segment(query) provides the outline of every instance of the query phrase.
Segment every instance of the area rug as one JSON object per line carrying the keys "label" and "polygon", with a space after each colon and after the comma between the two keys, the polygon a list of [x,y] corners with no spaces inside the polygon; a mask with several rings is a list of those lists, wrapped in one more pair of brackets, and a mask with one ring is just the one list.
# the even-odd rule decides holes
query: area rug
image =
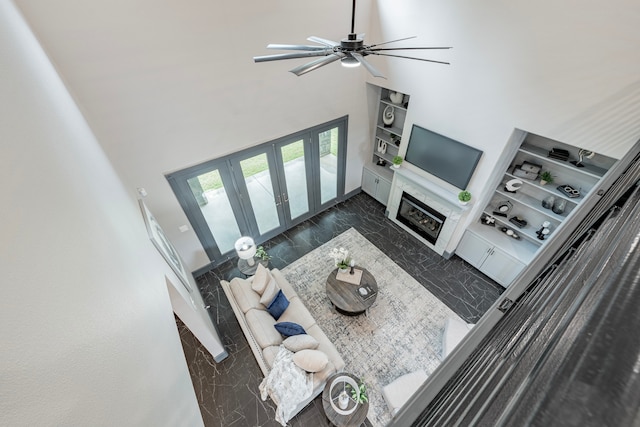
{"label": "area rug", "polygon": [[[392,418],[382,394],[382,387],[402,375],[422,368],[430,375],[441,362],[442,336],[447,317],[460,318],[381,251],[352,228],[284,268],[282,272],[289,281],[327,336],[334,344],[346,363],[345,371],[353,374],[363,380],[367,387],[370,405],[368,419],[375,426],[384,427]],[[377,299],[366,315],[350,317],[337,313],[326,296],[326,278],[334,268],[334,262],[330,255],[332,248],[346,248],[357,264],[369,270],[375,278],[379,288]]]}

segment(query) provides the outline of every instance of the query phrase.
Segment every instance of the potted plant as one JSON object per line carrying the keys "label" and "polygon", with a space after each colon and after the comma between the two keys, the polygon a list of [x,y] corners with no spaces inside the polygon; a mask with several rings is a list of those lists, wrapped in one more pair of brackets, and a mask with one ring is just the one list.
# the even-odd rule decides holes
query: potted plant
{"label": "potted plant", "polygon": [[256,249],[255,257],[260,259],[264,261],[268,261],[271,257],[263,247],[264,246],[258,246]]}
{"label": "potted plant", "polygon": [[547,184],[548,183],[552,183],[554,179],[554,178],[550,171],[543,171],[540,175],[540,184],[543,185]]}
{"label": "potted plant", "polygon": [[394,156],[393,160],[392,158],[393,167],[395,168],[399,168],[403,161],[403,158],[399,156]]}
{"label": "potted plant", "polygon": [[465,205],[471,200],[471,193],[465,189],[458,194],[458,198],[460,202],[460,204]]}
{"label": "potted plant", "polygon": [[330,255],[334,260],[335,264],[338,268],[340,272],[346,272],[350,269],[351,259],[349,256],[349,251],[343,248],[335,248],[331,251]]}
{"label": "potted plant", "polygon": [[365,384],[362,381],[359,386],[358,390],[356,390],[349,384],[346,385],[347,388],[351,390],[352,398],[352,399],[358,403],[362,404],[363,403],[368,402],[367,392]]}

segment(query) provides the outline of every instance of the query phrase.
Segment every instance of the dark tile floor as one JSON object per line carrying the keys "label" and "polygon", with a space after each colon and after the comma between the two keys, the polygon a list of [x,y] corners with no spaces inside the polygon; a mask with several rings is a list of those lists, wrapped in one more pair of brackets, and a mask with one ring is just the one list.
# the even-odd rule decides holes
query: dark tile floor
{"label": "dark tile floor", "polygon": [[[270,266],[280,269],[348,229],[353,227],[464,319],[475,323],[501,294],[503,288],[456,256],[447,261],[429,249],[384,216],[384,207],[363,192],[324,212],[265,243],[264,246],[272,257]],[[233,259],[199,277],[197,281],[205,301],[210,307],[210,313],[220,332],[229,357],[219,364],[203,349],[187,328],[177,321],[186,357],[204,420],[205,426],[279,426],[274,418],[275,408],[271,401],[260,401],[258,388],[262,375],[219,283],[221,279],[229,280],[241,275]],[[325,426],[329,424],[324,415],[320,398],[316,399],[290,422],[291,426]]]}

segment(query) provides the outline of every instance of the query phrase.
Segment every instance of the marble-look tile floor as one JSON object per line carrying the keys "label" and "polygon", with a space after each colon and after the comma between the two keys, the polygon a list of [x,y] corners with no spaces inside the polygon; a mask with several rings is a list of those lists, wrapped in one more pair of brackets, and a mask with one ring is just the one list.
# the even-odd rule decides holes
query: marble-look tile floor
{"label": "marble-look tile floor", "polygon": [[[425,246],[384,216],[385,207],[363,192],[304,222],[263,244],[271,256],[270,266],[280,269],[348,229],[352,227],[383,251],[395,262],[466,321],[475,323],[497,299],[504,289],[455,255],[447,261]],[[263,377],[219,283],[221,279],[229,280],[237,276],[243,277],[236,265],[237,259],[232,259],[199,277],[197,281],[205,302],[210,306],[210,313],[217,326],[229,355],[223,362],[216,364],[184,325],[178,321],[179,331],[205,425],[209,427],[218,426],[280,426],[275,420],[275,408],[270,400],[263,402],[259,397],[258,386]],[[306,408],[289,422],[290,426],[329,426],[319,396]]]}

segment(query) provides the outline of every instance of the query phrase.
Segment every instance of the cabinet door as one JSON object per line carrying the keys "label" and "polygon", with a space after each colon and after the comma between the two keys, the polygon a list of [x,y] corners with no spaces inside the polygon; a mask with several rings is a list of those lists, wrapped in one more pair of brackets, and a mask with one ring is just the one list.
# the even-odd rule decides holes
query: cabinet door
{"label": "cabinet door", "polygon": [[376,199],[381,203],[386,206],[387,205],[391,189],[391,182],[381,177],[378,178]]}
{"label": "cabinet door", "polygon": [[481,266],[480,270],[487,275],[503,286],[508,287],[515,278],[522,270],[525,266],[525,264],[517,260],[501,250],[497,248],[493,248],[488,256]]}
{"label": "cabinet door", "polygon": [[466,231],[461,240],[455,252],[458,256],[465,260],[475,267],[480,269],[483,263],[493,248],[493,245],[489,243],[472,232]]}
{"label": "cabinet door", "polygon": [[362,190],[370,195],[375,198],[377,189],[377,181],[376,183],[377,176],[367,169],[363,168],[361,188]]}

